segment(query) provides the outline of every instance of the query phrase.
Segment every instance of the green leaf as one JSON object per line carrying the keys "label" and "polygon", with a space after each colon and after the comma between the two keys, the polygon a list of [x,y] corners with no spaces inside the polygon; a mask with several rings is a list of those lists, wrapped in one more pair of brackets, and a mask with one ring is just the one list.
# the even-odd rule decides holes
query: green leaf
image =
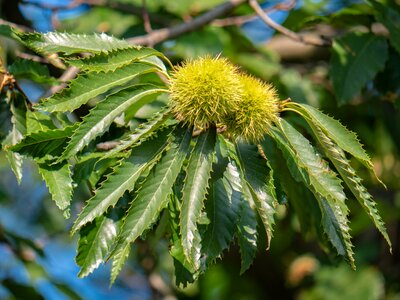
{"label": "green leaf", "polygon": [[103,72],[107,72],[114,71],[119,68],[137,61],[143,61],[143,59],[153,56],[165,57],[162,53],[155,50],[151,48],[130,48],[128,49],[121,49],[117,50],[107,53],[103,53],[81,59],[73,59],[65,61],[70,65],[79,68],[84,71]]}
{"label": "green leaf", "polygon": [[74,233],[84,225],[89,222],[93,221],[97,217],[99,217],[107,211],[109,207],[113,207],[123,195],[127,191],[132,191],[138,178],[144,170],[155,162],[159,155],[164,151],[168,144],[168,137],[169,131],[160,132],[157,138],[147,141],[132,150],[131,156],[127,159],[123,160],[108,177],[96,192],[94,196],[88,200],[85,206],[73,225],[71,232]]}
{"label": "green leaf", "polygon": [[161,159],[159,163],[153,168],[140,188],[128,211],[120,232],[119,231],[117,244],[113,252],[110,256],[113,257],[112,276],[111,282],[114,281],[127,255],[127,252],[131,242],[135,241],[139,236],[155,222],[161,210],[167,206],[172,187],[181,169],[189,147],[192,133],[192,129],[184,130],[180,128],[175,132],[175,139],[172,144],[171,147]]}
{"label": "green leaf", "polygon": [[207,229],[203,235],[202,248],[202,252],[207,261],[212,261],[216,258],[221,255],[222,251],[228,248],[230,243],[232,240],[236,231],[236,226],[239,216],[239,211],[241,199],[241,182],[239,170],[233,162],[228,164],[228,165],[223,177],[212,183],[209,195],[206,202],[206,208],[207,216],[210,220],[210,223],[207,227]]}
{"label": "green leaf", "polygon": [[21,184],[22,177],[23,173],[22,175],[23,156],[8,149],[7,148],[11,146],[13,143],[13,141],[18,141],[21,137],[16,130],[14,126],[13,128],[8,135],[3,141],[2,145],[5,153],[5,157],[6,157],[15,176],[19,184],[20,182]]}
{"label": "green leaf", "polygon": [[349,229],[347,217],[347,211],[340,206],[342,205],[338,205],[316,193],[314,193],[319,203],[322,215],[322,220],[321,224],[330,242],[335,248],[338,254],[346,258],[349,262],[352,268],[355,269],[354,252],[353,254],[352,248],[351,237],[349,233]]}
{"label": "green leaf", "polygon": [[[304,181],[301,174],[303,171],[299,170],[299,166],[295,164],[293,157],[285,151],[280,152],[277,146],[277,141],[269,137],[266,137],[262,144],[262,148],[270,163],[273,169],[278,171],[273,173],[282,184],[282,188],[285,193],[285,196],[293,208],[300,223],[302,233],[304,234],[316,231],[319,232],[321,220],[321,215],[319,206],[312,192],[299,182],[303,183]],[[297,183],[295,178],[292,173],[298,176]],[[290,170],[288,167],[290,164]]]}
{"label": "green leaf", "polygon": [[[199,271],[196,272],[186,258],[184,254],[181,240],[180,235],[180,227],[179,229],[181,204],[177,197],[176,193],[173,193],[170,195],[171,199],[168,204],[168,208],[169,222],[171,234],[171,244],[170,253],[174,260],[175,273],[176,279],[176,286],[181,286],[179,285],[187,286],[188,283],[192,283],[198,275]],[[174,191],[178,188],[175,182]],[[177,182],[179,182],[180,176],[178,176]]]}
{"label": "green leaf", "polygon": [[239,219],[237,223],[237,238],[240,249],[241,257],[241,267],[240,274],[243,274],[252,264],[256,254],[257,250],[257,220],[256,213],[251,207],[248,201],[247,201],[242,197],[240,202]]}
{"label": "green leaf", "polygon": [[37,33],[30,33],[26,34],[20,33],[18,35],[22,42],[27,46],[38,52],[46,54],[51,54],[57,52],[65,53],[67,55],[84,52],[96,53],[107,52],[119,49],[123,49],[136,47],[126,41],[112,37],[104,33],[98,34],[92,34],[88,35],[84,34],[78,34],[55,32],[50,32],[45,34]]}
{"label": "green leaf", "polygon": [[355,96],[360,93],[361,89],[366,85],[368,81],[372,80],[379,71],[383,70],[388,56],[387,44],[384,38],[373,34],[367,33],[360,34],[358,33],[350,33],[345,36],[334,41],[332,51],[333,49],[332,58],[330,64],[330,74],[335,92],[337,98],[340,104],[346,104]]}
{"label": "green leaf", "polygon": [[76,154],[86,146],[95,138],[105,132],[116,118],[120,115],[129,107],[133,105],[140,107],[147,103],[150,99],[146,96],[163,92],[166,90],[150,85],[136,85],[111,95],[94,107],[89,114],[84,117],[79,127],[75,131],[71,138],[60,159],[67,159]]}
{"label": "green leaf", "polygon": [[8,25],[4,24],[0,24],[0,35],[5,37],[17,40],[19,40],[18,36],[16,34],[17,30],[16,30],[12,27]]}
{"label": "green leaf", "polygon": [[114,282],[121,271],[125,263],[128,258],[130,253],[130,249],[131,245],[128,243],[120,247],[113,257],[111,269],[110,287]]}
{"label": "green leaf", "polygon": [[280,119],[280,129],[294,153],[296,164],[300,166],[307,174],[307,184],[309,184],[319,193],[324,197],[330,199],[335,199],[335,201],[344,203],[346,197],[343,191],[340,179],[337,178],[337,174],[330,169],[328,165],[316,151],[307,139],[291,125],[283,119]]}
{"label": "green leaf", "polygon": [[132,134],[128,135],[125,139],[121,140],[118,146],[111,150],[106,153],[103,158],[104,159],[112,157],[123,151],[127,150],[145,140],[150,137],[160,128],[165,124],[167,120],[171,115],[169,109],[165,109],[155,113],[147,122],[141,124],[136,128]]}
{"label": "green leaf", "polygon": [[74,110],[86,103],[91,99],[105,92],[114,87],[127,83],[136,77],[140,75],[156,71],[155,67],[148,64],[138,63],[133,63],[133,64],[123,67],[111,73],[90,73],[81,75],[71,81],[69,87],[54,95],[49,98],[43,100],[39,105],[35,106],[38,109],[50,112],[61,111],[65,112]]}
{"label": "green leaf", "polygon": [[[165,56],[160,53],[156,55],[152,55],[141,59],[141,61],[147,63],[156,67],[165,75],[168,77],[169,77],[166,67],[162,60],[159,58],[163,58],[165,60],[172,66],[171,62]],[[160,54],[162,55],[159,55]]]}
{"label": "green leaf", "polygon": [[391,243],[385,227],[385,225],[376,207],[376,203],[362,183],[362,179],[357,174],[350,164],[341,148],[336,144],[319,128],[311,124],[312,128],[328,157],[332,162],[349,188],[383,236],[391,249]]}
{"label": "green leaf", "polygon": [[211,128],[200,135],[197,140],[196,145],[190,157],[187,169],[186,170],[187,174],[184,182],[180,220],[180,227],[182,239],[183,252],[188,260],[197,271],[200,267],[201,237],[197,226],[197,222],[200,216],[203,206],[203,202],[206,196],[209,178],[210,178],[213,160],[213,155],[216,139],[216,132],[215,128]]}
{"label": "green leaf", "polygon": [[377,176],[373,167],[371,160],[359,141],[356,134],[349,130],[338,121],[326,115],[320,111],[308,105],[291,102],[292,103],[288,103],[288,107],[292,108],[296,112],[303,116],[310,125],[313,124],[319,128],[342,149],[352,155],[364,164],[367,168],[373,172],[377,180],[384,186],[384,184]]}
{"label": "green leaf", "polygon": [[345,151],[349,153],[359,160],[368,167],[372,169],[372,164],[370,159],[368,155],[360,143],[357,137],[356,133],[349,130],[343,125],[338,121],[327,115],[315,108],[306,104],[290,103],[288,106],[303,113],[305,112],[315,125],[322,129],[324,133],[336,143],[341,148]]}
{"label": "green leaf", "polygon": [[[333,171],[329,167],[326,161],[323,160],[304,136],[288,123],[280,118],[280,129],[284,139],[273,133],[276,141],[286,157],[292,157],[288,162],[288,167],[294,175],[295,179],[303,181],[313,194],[318,201],[322,215],[322,226],[329,240],[339,254],[345,256],[354,268],[354,262],[350,232],[347,217],[348,213],[348,209],[345,203],[346,195],[344,194],[341,182]],[[297,166],[298,171],[294,170]]]}
{"label": "green leaf", "polygon": [[116,212],[113,210],[109,213],[96,218],[92,223],[88,224],[80,230],[80,237],[78,243],[78,247],[76,259],[77,264],[81,267],[78,277],[85,277],[91,273],[103,262],[105,261],[110,251],[117,234],[119,217]]}
{"label": "green leaf", "polygon": [[277,202],[273,180],[273,174],[271,169],[267,165],[266,160],[262,158],[258,151],[257,146],[246,144],[237,144],[236,149],[243,176],[246,185],[243,190],[245,198],[251,198],[264,225],[268,239],[268,249],[269,247],[272,236],[274,220],[274,216],[278,202]]}
{"label": "green leaf", "polygon": [[64,147],[67,140],[69,139],[73,132],[77,128],[78,125],[70,126],[60,129],[55,129],[51,130],[34,132],[27,135],[17,144],[10,149],[21,154],[30,156],[34,158],[50,158],[58,156],[62,153]]}
{"label": "green leaf", "polygon": [[65,218],[69,218],[69,206],[71,201],[73,188],[72,185],[72,179],[71,175],[70,166],[68,163],[61,163],[63,164],[52,165],[50,166],[46,164],[39,164],[39,172],[45,181],[51,195],[56,204],[60,210],[64,211]]}
{"label": "green leaf", "polygon": [[20,95],[15,93],[10,93],[6,95],[9,106],[11,114],[11,118],[12,128],[2,144],[3,148],[5,145],[5,155],[10,164],[11,168],[17,179],[18,183],[20,183],[22,178],[22,168],[23,158],[20,154],[9,151],[10,146],[17,144],[23,137],[26,132],[26,116],[27,108],[25,103],[25,99]]}
{"label": "green leaf", "polygon": [[374,8],[375,17],[378,22],[382,24],[388,29],[389,33],[388,37],[393,47],[400,53],[400,13],[387,5],[388,4],[384,5],[376,1],[368,1]]}
{"label": "green leaf", "polygon": [[55,85],[59,83],[55,78],[51,77],[48,70],[46,66],[34,61],[25,59],[17,59],[13,64],[8,67],[8,70],[16,79],[21,78],[25,79],[29,79],[37,83],[44,84]]}
{"label": "green leaf", "polygon": [[19,299],[27,298],[33,300],[43,300],[46,298],[41,295],[39,291],[36,290],[33,286],[22,284],[10,278],[5,277],[7,278],[1,280],[1,285],[7,289],[12,295],[10,298]]}
{"label": "green leaf", "polygon": [[186,259],[180,239],[177,242],[173,244],[171,248],[170,253],[174,260],[175,273],[176,279],[176,285],[178,286],[182,285],[186,287],[188,283],[193,283],[197,279],[198,275],[192,268],[190,264]]}
{"label": "green leaf", "polygon": [[53,122],[50,115],[37,111],[35,111],[27,110],[26,116],[27,130],[27,134],[30,134],[35,132],[46,131],[54,129],[56,129],[56,127]]}

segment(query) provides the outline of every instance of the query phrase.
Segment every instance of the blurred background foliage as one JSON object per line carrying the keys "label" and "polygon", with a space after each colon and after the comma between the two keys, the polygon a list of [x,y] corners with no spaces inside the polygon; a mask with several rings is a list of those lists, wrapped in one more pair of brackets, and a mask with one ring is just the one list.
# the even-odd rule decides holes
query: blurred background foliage
{"label": "blurred background foliage", "polygon": [[[108,288],[108,267],[104,266],[86,279],[77,279],[78,267],[74,264],[75,246],[68,233],[71,220],[65,220],[50,198],[43,182],[29,163],[25,164],[23,181],[18,185],[3,154],[0,157],[0,299],[155,299],[352,299],[400,299],[400,98],[400,1],[369,2],[346,0],[318,0],[284,1],[275,0],[262,3],[272,19],[292,30],[334,39],[333,47],[317,47],[295,42],[265,25],[256,17],[247,18],[245,23],[240,17],[254,14],[248,5],[241,5],[229,16],[235,19],[219,19],[200,29],[153,46],[168,56],[174,63],[208,54],[226,56],[244,70],[276,85],[282,100],[288,98],[317,107],[333,116],[357,133],[372,157],[377,174],[386,185],[386,190],[358,163],[353,164],[377,202],[393,243],[392,256],[384,241],[355,201],[349,201],[357,265],[357,271],[352,271],[346,263],[321,251],[313,236],[300,235],[299,223],[284,198],[270,251],[260,250],[254,264],[245,274],[240,275],[239,250],[235,247],[225,254],[224,260],[213,267],[196,283],[184,289],[176,287],[172,278],[173,266],[166,242],[136,244],[128,265],[112,288]],[[194,17],[221,4],[224,0],[192,0],[170,1],[163,0],[73,1],[49,0],[12,1],[2,0],[0,16],[3,23],[7,21],[40,31],[58,30],[79,33],[105,32],[121,38],[129,38],[145,34],[151,30],[189,21]],[[35,59],[31,54],[6,37],[0,37],[0,55],[5,65],[15,65],[20,57]],[[30,99],[35,101],[50,88],[27,70],[19,83]],[[0,108],[0,136],[2,140],[10,125],[6,121],[6,109]],[[75,196],[76,212],[89,191],[81,186]],[[57,78],[63,71],[48,64],[44,71]],[[366,53],[356,53],[356,59],[348,61],[347,45]],[[346,66],[352,66],[344,79],[340,74]],[[362,41],[366,36],[372,39],[368,47]]]}

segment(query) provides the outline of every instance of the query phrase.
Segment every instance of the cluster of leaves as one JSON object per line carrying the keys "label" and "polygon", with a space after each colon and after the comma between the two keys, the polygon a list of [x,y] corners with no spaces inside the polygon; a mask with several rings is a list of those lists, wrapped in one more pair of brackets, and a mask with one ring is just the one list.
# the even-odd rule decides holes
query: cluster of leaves
{"label": "cluster of leaves", "polygon": [[[21,177],[21,163],[24,156],[33,158],[57,206],[69,217],[73,188],[88,184],[94,192],[74,222],[72,233],[80,233],[76,262],[81,268],[79,276],[87,276],[103,262],[112,259],[111,282],[115,280],[130,252],[132,243],[148,234],[155,226],[169,238],[171,246],[170,251],[175,263],[177,282],[185,284],[193,281],[235,241],[239,244],[242,260],[241,272],[249,268],[266,234],[268,248],[273,234],[274,216],[281,200],[288,199],[299,219],[303,232],[314,231],[326,249],[332,249],[345,258],[354,268],[354,262],[348,217],[349,213],[343,181],[390,245],[390,241],[375,203],[351,165],[347,155],[354,157],[372,171],[372,163],[354,134],[337,121],[308,105],[291,102],[282,102],[282,116],[294,112],[307,122],[301,125],[279,118],[260,144],[256,145],[232,140],[213,126],[199,133],[183,122],[178,122],[170,112],[164,96],[168,94],[168,89],[160,78],[170,78],[161,58],[168,61],[160,52],[150,48],[141,48],[103,34],[85,36],[65,33],[25,34],[16,32],[16,38],[27,46],[42,54],[58,53],[66,63],[81,68],[81,74],[69,83],[69,87],[31,107],[17,90],[9,87],[6,97],[12,115],[10,135],[2,142],[17,178]],[[166,106],[144,120],[139,118],[139,112],[145,110],[157,100]],[[80,120],[74,121],[73,111],[89,106],[93,106]],[[83,58],[77,53],[90,53]]]}

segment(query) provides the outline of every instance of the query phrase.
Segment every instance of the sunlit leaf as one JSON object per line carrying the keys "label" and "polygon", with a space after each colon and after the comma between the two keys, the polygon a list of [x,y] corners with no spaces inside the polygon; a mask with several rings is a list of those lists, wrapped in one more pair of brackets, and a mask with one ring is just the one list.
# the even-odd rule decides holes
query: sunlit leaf
{"label": "sunlit leaf", "polygon": [[115,118],[122,114],[127,108],[133,105],[140,107],[149,102],[149,98],[145,98],[148,96],[166,91],[151,85],[135,85],[110,96],[94,107],[87,116],[85,116],[79,126],[74,132],[60,159],[66,159],[76,154],[86,146],[95,138],[105,132],[113,122]]}
{"label": "sunlit leaf", "polygon": [[60,129],[55,129],[44,131],[38,131],[31,133],[27,135],[17,144],[11,148],[12,150],[25,155],[30,156],[34,158],[41,158],[45,157],[50,158],[55,157],[61,155],[66,142],[69,139],[77,125],[70,126]]}
{"label": "sunlit leaf", "polygon": [[275,187],[273,181],[272,170],[267,166],[267,162],[261,156],[258,152],[257,146],[245,144],[238,144],[236,148],[241,168],[245,181],[243,189],[245,199],[246,198],[251,198],[264,225],[268,239],[268,247],[269,247],[272,236],[274,221],[274,216],[278,202],[277,201],[275,191]]}
{"label": "sunlit leaf", "polygon": [[47,54],[48,53],[52,53],[59,52],[67,54],[67,55],[76,53],[87,52],[95,53],[108,52],[113,50],[129,48],[133,48],[134,46],[125,41],[110,36],[104,33],[98,34],[75,34],[63,32],[49,32],[44,34],[36,33],[30,34],[32,33],[25,34],[21,33],[17,34],[24,44],[38,52]]}
{"label": "sunlit leaf", "polygon": [[376,204],[372,197],[362,183],[362,179],[358,176],[346,157],[342,149],[337,145],[317,127],[312,127],[325,152],[328,157],[332,162],[353,194],[362,206],[377,228],[381,233],[391,249],[391,243],[385,227],[385,225],[377,209]]}
{"label": "sunlit leaf", "polygon": [[[105,72],[109,72],[114,71],[119,68],[137,61],[147,61],[143,60],[152,56],[157,56],[164,57],[162,53],[155,50],[151,48],[129,48],[127,49],[121,49],[113,51],[109,53],[103,53],[81,59],[77,59],[67,60],[68,64],[79,68],[84,71]],[[160,69],[163,70],[165,67]]]}
{"label": "sunlit leaf", "polygon": [[152,164],[165,149],[168,144],[168,131],[159,133],[158,137],[154,139],[146,141],[138,147],[133,149],[131,156],[120,163],[102,184],[93,197],[89,199],[73,225],[72,233],[76,232],[80,228],[87,223],[92,221],[97,217],[99,217],[107,211],[109,207],[113,207],[126,191],[132,191],[136,182],[140,175],[146,168]]}
{"label": "sunlit leaf", "polygon": [[201,212],[208,187],[208,182],[210,177],[213,160],[213,155],[216,139],[216,132],[215,128],[211,128],[198,137],[197,141],[189,160],[188,166],[182,194],[182,203],[180,219],[180,226],[183,250],[186,257],[196,270],[200,268],[201,237],[197,225],[198,220]]}
{"label": "sunlit leaf", "polygon": [[88,224],[80,230],[80,237],[78,243],[78,247],[76,259],[77,264],[81,267],[78,277],[85,277],[94,271],[101,263],[105,261],[117,234],[119,220],[120,216],[113,210],[109,213],[96,218],[92,223]]}
{"label": "sunlit leaf", "polygon": [[74,110],[86,103],[91,99],[107,91],[112,88],[126,83],[140,75],[156,71],[155,67],[148,64],[134,63],[132,64],[118,69],[114,72],[110,73],[90,73],[81,75],[71,81],[69,87],[64,89],[60,92],[42,101],[39,105],[35,106],[37,109],[51,112],[60,111],[65,112]]}
{"label": "sunlit leaf", "polygon": [[174,134],[175,138],[170,148],[155,167],[151,171],[137,193],[135,198],[131,204],[123,223],[122,227],[118,235],[117,244],[111,256],[113,260],[111,281],[114,281],[118,273],[123,262],[127,257],[131,242],[135,241],[139,236],[155,222],[158,217],[161,210],[167,206],[172,187],[180,171],[188,151],[189,146],[192,133],[191,130],[178,129]]}
{"label": "sunlit leaf", "polygon": [[207,229],[203,235],[202,248],[202,252],[206,259],[211,262],[216,258],[221,255],[222,251],[228,248],[234,236],[236,229],[236,225],[239,218],[239,211],[241,199],[241,182],[239,170],[233,163],[229,163],[223,177],[213,182],[212,181],[210,192],[206,202],[206,208],[207,216],[210,220],[210,223],[207,227]]}
{"label": "sunlit leaf", "polygon": [[351,239],[347,218],[348,214],[348,209],[345,203],[346,195],[344,194],[341,182],[333,171],[329,167],[326,161],[321,158],[306,138],[286,121],[280,118],[280,128],[283,138],[277,133],[273,133],[274,137],[283,153],[286,158],[290,158],[288,161],[288,166],[297,181],[303,181],[313,194],[317,200],[321,210],[322,216],[322,224],[324,231],[328,238],[339,254],[345,256],[354,269],[354,262]]}
{"label": "sunlit leaf", "polygon": [[68,163],[61,163],[63,164],[51,165],[43,164],[39,164],[39,172],[46,183],[46,184],[53,199],[60,210],[64,211],[64,216],[69,219],[69,208],[72,197],[72,179],[71,175],[70,166]]}
{"label": "sunlit leaf", "polygon": [[249,202],[242,197],[240,202],[239,213],[239,219],[237,223],[237,238],[240,249],[241,257],[241,268],[240,273],[243,274],[252,264],[256,254],[257,250],[257,220],[256,213],[250,206]]}

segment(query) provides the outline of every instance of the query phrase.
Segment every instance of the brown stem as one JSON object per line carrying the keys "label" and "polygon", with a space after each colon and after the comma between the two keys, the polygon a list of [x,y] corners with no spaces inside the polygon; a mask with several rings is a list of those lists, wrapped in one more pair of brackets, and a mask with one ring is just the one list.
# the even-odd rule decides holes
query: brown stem
{"label": "brown stem", "polygon": [[[255,13],[250,15],[238,16],[230,17],[223,19],[219,19],[212,21],[212,25],[217,27],[232,26],[232,25],[239,26],[250,21],[254,20],[259,16]],[[295,0],[291,0],[290,2],[286,3],[279,3],[271,7],[269,7],[265,9],[263,9],[264,13],[267,13],[278,10],[282,11],[286,11],[290,10],[294,7],[295,7],[297,1]]]}
{"label": "brown stem", "polygon": [[307,45],[320,46],[324,47],[331,46],[331,41],[327,39],[319,38],[315,37],[302,36],[277,23],[270,18],[267,14],[265,14],[263,10],[256,0],[249,0],[249,4],[254,10],[261,19],[266,24],[277,31],[287,36],[293,40]]}
{"label": "brown stem", "polygon": [[61,85],[58,85],[50,88],[43,97],[45,98],[50,96],[60,91],[66,86],[68,81],[74,78],[79,72],[79,68],[73,67],[69,67],[59,78],[59,80],[63,82]]}
{"label": "brown stem", "polygon": [[129,42],[140,45],[155,45],[166,40],[174,38],[184,34],[198,29],[218,18],[225,15],[231,11],[236,7],[246,2],[246,0],[230,0],[199,16],[189,21],[167,28],[152,31],[152,32],[146,35],[132,38],[128,39]]}
{"label": "brown stem", "polygon": [[152,30],[152,28],[148,11],[147,10],[146,4],[146,0],[142,0],[142,7],[143,5],[142,11],[142,15],[144,26],[145,31],[148,33],[150,33]]}

